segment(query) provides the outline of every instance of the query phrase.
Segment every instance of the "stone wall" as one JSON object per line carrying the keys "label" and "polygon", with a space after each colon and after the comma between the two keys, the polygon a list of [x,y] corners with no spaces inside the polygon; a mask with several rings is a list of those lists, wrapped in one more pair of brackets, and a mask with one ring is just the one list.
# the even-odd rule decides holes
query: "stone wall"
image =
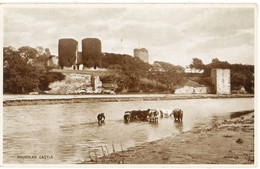
{"label": "stone wall", "polygon": [[50,84],[49,86],[51,89],[49,93],[54,94],[74,94],[93,93],[101,93],[102,91],[102,83],[99,78],[99,76],[97,76],[91,77],[91,75],[75,74],[67,74],[65,79],[61,81],[57,81]]}

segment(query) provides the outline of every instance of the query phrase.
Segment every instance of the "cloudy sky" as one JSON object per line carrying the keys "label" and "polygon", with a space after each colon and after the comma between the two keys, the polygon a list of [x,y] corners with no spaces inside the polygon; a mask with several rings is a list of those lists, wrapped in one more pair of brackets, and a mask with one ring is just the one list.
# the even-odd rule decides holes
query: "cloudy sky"
{"label": "cloudy sky", "polygon": [[58,40],[61,38],[75,38],[79,43],[79,51],[81,51],[81,39],[93,37],[98,38],[102,41],[102,52],[128,54],[133,55],[133,48],[145,48],[149,51],[150,63],[156,61],[164,61],[183,66],[189,65],[194,57],[200,58],[205,63],[209,63],[214,58],[232,63],[254,64],[254,43],[255,33],[254,14],[255,10],[250,6],[237,6],[229,7],[226,5],[211,6],[163,4],[165,5],[152,4],[110,5],[93,4],[83,5],[70,5],[54,6],[55,5],[34,6],[26,5],[20,6],[8,5],[4,9],[4,46],[12,46],[16,48],[23,46],[42,46],[50,49],[51,53],[57,55],[58,53]]}

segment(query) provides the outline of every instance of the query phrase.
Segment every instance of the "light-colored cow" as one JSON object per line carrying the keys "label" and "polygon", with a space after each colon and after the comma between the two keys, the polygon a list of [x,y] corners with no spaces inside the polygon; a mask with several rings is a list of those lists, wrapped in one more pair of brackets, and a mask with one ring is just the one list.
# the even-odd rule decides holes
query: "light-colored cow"
{"label": "light-colored cow", "polygon": [[167,118],[173,116],[173,110],[165,109],[160,109],[160,116],[162,117],[166,117]]}
{"label": "light-colored cow", "polygon": [[158,122],[158,119],[160,115],[160,111],[155,109],[149,109],[149,113],[148,117],[150,122]]}

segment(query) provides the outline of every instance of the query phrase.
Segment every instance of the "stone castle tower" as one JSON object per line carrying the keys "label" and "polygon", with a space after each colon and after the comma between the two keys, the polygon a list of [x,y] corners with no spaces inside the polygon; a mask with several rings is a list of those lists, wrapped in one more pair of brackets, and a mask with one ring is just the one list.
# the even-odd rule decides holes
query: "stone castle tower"
{"label": "stone castle tower", "polygon": [[147,49],[143,48],[139,49],[134,49],[134,57],[137,57],[145,62],[149,62],[149,54]]}

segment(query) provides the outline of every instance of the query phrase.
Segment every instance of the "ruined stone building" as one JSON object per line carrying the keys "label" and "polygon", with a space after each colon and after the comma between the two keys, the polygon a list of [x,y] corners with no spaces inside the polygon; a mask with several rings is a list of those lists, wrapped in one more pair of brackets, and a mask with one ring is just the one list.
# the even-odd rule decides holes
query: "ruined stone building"
{"label": "ruined stone building", "polygon": [[84,66],[89,68],[92,67],[96,68],[101,66],[101,57],[102,53],[101,46],[101,42],[99,39],[95,38],[86,38],[82,40],[82,52],[78,52],[78,41],[75,40],[70,38],[59,39],[58,50],[59,63],[58,61],[59,66],[63,69],[65,67],[71,69],[73,69],[82,70]]}
{"label": "ruined stone building", "polygon": [[77,66],[77,70],[83,70],[84,68],[84,66],[82,60],[82,52],[77,52],[77,56],[75,65]]}
{"label": "ruined stone building", "polygon": [[149,54],[147,49],[143,48],[139,49],[134,49],[134,57],[137,57],[145,62],[149,62]]}
{"label": "ruined stone building", "polygon": [[76,40],[69,38],[67,39],[61,39],[59,40],[58,49],[59,62],[59,66],[63,69],[63,67],[73,67],[71,66],[75,65],[76,60],[78,51],[78,42]]}
{"label": "ruined stone building", "polygon": [[231,90],[230,69],[212,69],[211,72],[212,87],[214,93],[219,94],[231,94]]}
{"label": "ruined stone building", "polygon": [[95,38],[86,38],[82,40],[82,61],[84,66],[89,67],[95,67],[93,68],[100,67],[101,65],[101,57],[102,53],[101,46],[101,41],[99,39]]}

